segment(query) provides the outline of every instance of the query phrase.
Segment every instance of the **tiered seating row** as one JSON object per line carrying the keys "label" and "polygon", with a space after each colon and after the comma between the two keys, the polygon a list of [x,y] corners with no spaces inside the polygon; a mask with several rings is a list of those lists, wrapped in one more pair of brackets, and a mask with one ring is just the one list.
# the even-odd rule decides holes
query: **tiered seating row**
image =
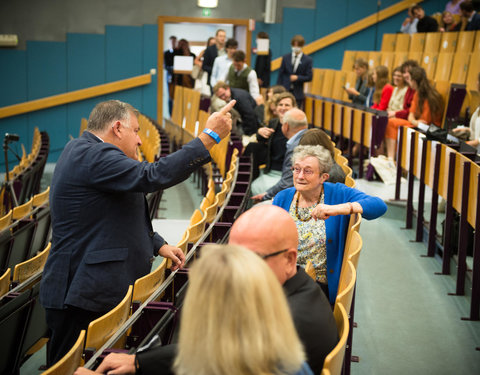
{"label": "tiered seating row", "polygon": [[13,207],[18,204],[22,204],[31,199],[34,194],[38,194],[40,189],[40,182],[49,152],[49,138],[47,132],[41,132],[35,127],[31,153],[27,156],[24,149],[22,158],[18,166],[15,166],[9,174],[8,183],[12,186],[15,193],[15,198],[10,196],[10,191],[4,183],[0,192],[0,196],[2,200],[0,215],[4,215]]}
{"label": "tiered seating row", "polygon": [[[402,170],[408,171],[408,187],[406,224],[407,228],[413,228],[413,185],[414,179],[418,179],[420,183],[419,188],[416,227],[416,241],[423,241],[425,229],[428,233],[427,246],[427,256],[439,255],[442,259],[442,274],[451,274],[451,259],[453,252],[452,233],[446,235],[442,244],[437,239],[437,228],[438,198],[442,197],[446,202],[445,228],[453,228],[453,217],[456,212],[460,217],[456,261],[457,259],[456,295],[464,295],[467,275],[471,276],[471,304],[469,320],[480,320],[480,168],[476,154],[476,150],[464,144],[460,146],[441,144],[435,141],[427,140],[425,136],[417,131],[407,128],[401,128],[397,157],[397,181],[395,198],[400,199],[400,181]],[[429,225],[427,226],[424,220],[425,185],[432,189],[432,200]],[[472,270],[467,270],[467,260],[468,236],[469,228],[474,230],[473,261]]]}

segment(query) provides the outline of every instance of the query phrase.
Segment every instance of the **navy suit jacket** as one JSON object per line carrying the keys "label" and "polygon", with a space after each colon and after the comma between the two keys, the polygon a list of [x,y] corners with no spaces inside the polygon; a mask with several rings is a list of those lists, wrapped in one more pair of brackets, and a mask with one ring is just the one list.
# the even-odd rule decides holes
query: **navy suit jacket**
{"label": "navy suit jacket", "polygon": [[124,296],[129,286],[134,284],[135,280],[150,272],[152,258],[164,243],[163,239],[153,231],[146,204],[145,193],[172,186],[187,178],[197,167],[210,160],[210,155],[199,139],[195,139],[180,150],[154,163],[140,162],[129,158],[116,146],[103,142],[87,130],[81,137],[68,143],[57,162],[51,185],[50,200],[52,223],[52,248],[43,272],[40,294],[40,301],[45,308],[64,309],[66,305],[75,306],[89,311],[106,312],[119,303]]}
{"label": "navy suit jacket", "polygon": [[480,13],[476,12],[473,17],[471,21],[466,25],[466,31],[471,31],[480,30]]}
{"label": "navy suit jacket", "polygon": [[[313,62],[312,58],[304,54],[302,56],[299,64],[295,73],[293,71],[292,58],[292,54],[290,53],[282,56],[282,61],[277,80],[277,84],[284,86],[286,90],[292,92],[297,100],[304,100],[304,91],[303,86],[304,82],[308,82],[312,80],[312,68]],[[293,90],[291,87],[290,76],[294,74],[299,77],[293,84]]]}

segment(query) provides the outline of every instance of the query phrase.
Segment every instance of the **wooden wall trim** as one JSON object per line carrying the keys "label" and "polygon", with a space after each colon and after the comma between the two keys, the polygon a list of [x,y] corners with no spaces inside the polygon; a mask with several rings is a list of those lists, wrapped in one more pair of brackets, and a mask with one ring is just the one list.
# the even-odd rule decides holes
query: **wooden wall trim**
{"label": "wooden wall trim", "polygon": [[[356,22],[304,46],[303,51],[306,54],[312,54],[328,46],[348,37],[392,16],[407,9],[417,3],[423,2],[423,0],[403,0],[387,8],[362,19]],[[271,62],[271,70],[273,71],[279,69],[281,64],[281,56]]]}
{"label": "wooden wall trim", "polygon": [[4,118],[57,106],[79,101],[128,89],[145,85],[150,84],[152,80],[150,73],[138,76],[95,86],[52,96],[12,105],[0,108],[0,118]]}

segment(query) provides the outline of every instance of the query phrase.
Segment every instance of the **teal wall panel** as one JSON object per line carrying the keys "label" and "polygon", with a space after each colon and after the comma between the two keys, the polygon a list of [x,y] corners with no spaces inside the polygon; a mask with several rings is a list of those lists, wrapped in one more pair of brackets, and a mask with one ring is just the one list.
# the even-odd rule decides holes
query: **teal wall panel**
{"label": "teal wall panel", "polygon": [[50,138],[50,149],[48,161],[53,162],[57,160],[63,148],[69,139],[67,129],[67,106],[60,106],[30,113],[28,116],[28,133],[33,135],[34,127],[38,127],[42,131],[46,131]]}
{"label": "teal wall panel", "polygon": [[[158,25],[143,25],[143,73],[149,73],[151,68],[157,69],[158,29]],[[157,119],[157,88],[159,72],[157,74],[152,76],[152,83],[142,88],[142,112],[146,115],[154,119]]]}
{"label": "teal wall panel", "polygon": [[27,42],[27,63],[28,95],[28,100],[32,100],[63,93],[67,91],[66,47],[66,44],[62,42]]}
{"label": "teal wall panel", "polygon": [[143,73],[142,69],[143,65],[143,54],[142,50],[143,44],[142,27],[132,26],[106,26],[106,47],[105,51],[106,55],[106,82],[114,81],[129,78]]}
{"label": "teal wall panel", "polygon": [[98,34],[75,34],[71,33],[67,35],[67,67],[68,91],[77,90],[105,83],[105,36]]}
{"label": "teal wall panel", "polygon": [[27,96],[26,52],[18,50],[8,50],[0,49],[0,106],[6,106],[26,101]]}
{"label": "teal wall panel", "polygon": [[82,118],[86,118],[88,120],[90,113],[96,104],[106,99],[103,95],[98,97],[94,98],[72,103],[67,105],[67,113],[66,132],[68,137],[72,136],[76,139],[79,135],[79,132]]}
{"label": "teal wall panel", "polygon": [[282,51],[279,53],[282,55],[291,51],[291,39],[294,35],[301,34],[305,39],[305,43],[307,44],[315,40],[315,29],[312,27],[315,23],[315,9],[304,9],[284,8],[283,15],[282,33],[283,39],[281,45]]}

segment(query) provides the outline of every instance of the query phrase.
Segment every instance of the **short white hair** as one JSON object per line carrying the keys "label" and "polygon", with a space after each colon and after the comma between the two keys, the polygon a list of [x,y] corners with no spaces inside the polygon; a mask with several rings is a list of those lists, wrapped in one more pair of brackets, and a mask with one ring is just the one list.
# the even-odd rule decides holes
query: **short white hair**
{"label": "short white hair", "polygon": [[292,157],[292,165],[294,165],[297,161],[305,159],[307,157],[314,157],[317,159],[321,173],[329,173],[333,165],[333,160],[330,153],[327,149],[322,146],[318,145],[300,145],[295,148]]}

